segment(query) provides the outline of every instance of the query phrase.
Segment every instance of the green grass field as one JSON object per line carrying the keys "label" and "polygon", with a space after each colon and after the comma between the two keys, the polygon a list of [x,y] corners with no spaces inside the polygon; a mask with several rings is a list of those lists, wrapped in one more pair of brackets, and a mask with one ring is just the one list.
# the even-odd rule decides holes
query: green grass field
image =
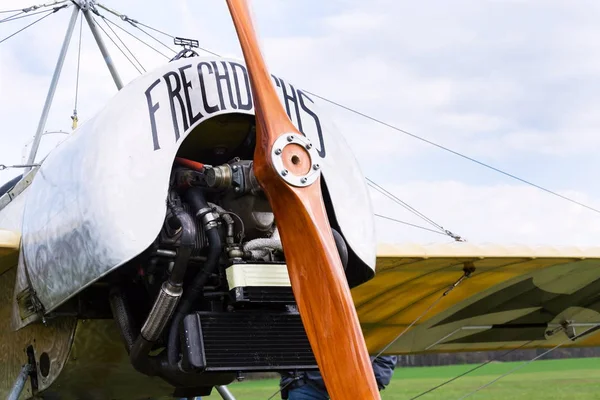
{"label": "green grass field", "polygon": [[[600,399],[600,358],[584,358],[582,359],[548,360],[538,360],[505,377],[468,398],[471,399],[511,400],[522,399],[532,400],[537,399],[549,400],[560,399],[579,400]],[[476,365],[460,365],[459,366],[433,367],[397,368],[390,386],[382,392],[382,400],[407,400],[474,367]],[[512,369],[524,364],[524,362],[508,362],[504,363],[491,363],[432,392],[418,399],[458,399],[479,387],[489,382]],[[238,400],[267,400],[278,388],[278,380],[262,380],[237,383],[228,386]],[[216,391],[206,399],[215,400],[221,398]],[[280,394],[273,398],[280,399]]]}

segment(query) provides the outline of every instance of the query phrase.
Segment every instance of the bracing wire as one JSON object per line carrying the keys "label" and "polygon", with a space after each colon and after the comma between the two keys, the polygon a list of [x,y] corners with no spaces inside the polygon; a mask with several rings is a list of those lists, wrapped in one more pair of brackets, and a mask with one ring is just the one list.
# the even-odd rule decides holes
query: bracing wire
{"label": "bracing wire", "polygon": [[175,38],[176,37],[165,32],[147,25],[141,22],[137,21],[136,22],[136,23],[154,31],[158,33],[160,33],[171,38]]}
{"label": "bracing wire", "polygon": [[133,66],[141,75],[142,72],[138,67],[129,57],[106,31],[100,24],[96,24],[102,31],[111,41],[115,46],[124,56]]}
{"label": "bracing wire", "polygon": [[[152,27],[137,20],[130,18],[125,15],[114,10],[112,10],[103,5],[98,3],[98,7],[99,6],[108,11],[112,13],[122,19],[135,25],[140,25],[161,34],[173,39],[175,38],[175,36],[161,30]],[[202,51],[216,56],[221,57],[220,55],[205,48],[199,46],[196,48]]]}
{"label": "bracing wire", "polygon": [[165,44],[161,41],[144,30],[135,24],[133,24],[134,26],[135,27],[144,33],[148,36],[153,39],[164,47],[173,52],[173,53],[177,53],[177,51],[176,51]]}
{"label": "bracing wire", "polygon": [[58,11],[59,10],[49,10],[46,15],[45,15],[33,22],[22,28],[10,35],[1,40],[0,39],[0,44],[4,42],[14,36],[28,28],[39,22]]}
{"label": "bracing wire", "polygon": [[517,347],[510,350],[500,355],[490,359],[456,376],[421,393],[413,397],[409,400],[414,400],[425,395],[434,391],[446,385],[479,369],[495,361],[497,361],[505,357],[511,353],[521,349],[530,344],[535,340],[530,340]]}
{"label": "bracing wire", "polygon": [[166,55],[159,50],[154,47],[128,31],[120,26],[109,19],[100,14],[99,15],[99,16],[109,23],[115,26],[126,33],[147,46],[164,57],[168,59],[170,59],[170,57]]}
{"label": "bracing wire", "polygon": [[404,130],[378,119],[329,99],[326,98],[306,90],[305,92],[322,100],[350,112],[363,117],[377,123],[399,132],[453,154],[511,178],[541,190],[555,196],[600,214],[600,210],[575,200],[529,181],[478,160],[422,137]]}
{"label": "bracing wire", "polygon": [[4,19],[0,20],[0,23],[5,22],[9,22],[20,19],[25,18],[44,13],[53,11],[53,9],[45,9],[47,10],[42,10],[31,13],[28,13],[24,15],[18,16],[16,15],[23,14],[24,12],[17,14],[14,16],[8,17]]}
{"label": "bracing wire", "polygon": [[444,228],[422,213],[415,209],[407,203],[397,197],[379,185],[369,178],[365,178],[367,181],[368,185],[379,192],[403,207],[410,211],[441,231],[444,232]]}
{"label": "bracing wire", "polygon": [[70,0],[58,0],[51,3],[36,5],[28,7],[21,9],[8,10],[0,11],[0,13],[7,13],[16,12],[16,14],[0,20],[0,22],[7,22],[18,19],[42,13],[50,10],[44,10],[33,13],[16,18],[14,18],[18,16],[40,8],[55,6],[59,4],[66,2]]}
{"label": "bracing wire", "polygon": [[24,13],[24,11],[22,11],[17,13],[0,20],[0,23],[7,21],[9,21],[13,19],[18,19],[14,17],[16,17]]}
{"label": "bracing wire", "polygon": [[368,185],[395,202],[403,207],[421,218],[425,221],[429,223],[436,228],[442,233],[452,238],[457,241],[464,241],[464,239],[450,231],[446,229],[428,217],[411,206],[370,179],[366,178]]}
{"label": "bracing wire", "polygon": [[129,48],[123,41],[112,27],[103,19],[103,21],[105,24],[114,35],[133,58],[139,65],[143,72],[146,72],[146,70],[138,59]]}
{"label": "bracing wire", "polygon": [[23,12],[22,9],[15,9],[13,10],[0,10],[0,13],[4,13],[19,12]]}
{"label": "bracing wire", "polygon": [[595,324],[594,326],[589,328],[583,332],[573,337],[569,337],[541,354],[538,355],[532,359],[518,366],[503,374],[489,382],[481,386],[469,393],[459,399],[462,400],[490,386],[501,379],[521,369],[544,356],[554,351],[569,342],[575,342],[580,338],[598,330],[599,324]]}
{"label": "bracing wire", "polygon": [[387,216],[375,213],[374,215],[379,218],[383,219],[402,224],[434,233],[446,236],[446,233],[442,232],[415,224],[414,224],[404,221]]}

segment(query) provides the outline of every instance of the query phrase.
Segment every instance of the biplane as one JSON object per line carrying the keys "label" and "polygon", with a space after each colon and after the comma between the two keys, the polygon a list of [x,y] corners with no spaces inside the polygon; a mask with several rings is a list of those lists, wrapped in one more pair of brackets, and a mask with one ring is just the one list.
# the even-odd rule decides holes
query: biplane
{"label": "biplane", "polygon": [[[119,90],[103,109],[79,127],[39,164],[34,164],[40,129],[23,174],[0,187],[0,396],[23,399],[135,399],[203,396],[249,372],[321,369],[332,399],[380,398],[371,376],[370,356],[507,349],[600,346],[600,249],[479,246],[463,242],[433,246],[377,244],[374,233],[374,217],[364,176],[333,119],[319,107],[313,96],[266,69],[244,0],[227,0],[245,60],[197,55],[190,46],[172,60],[123,86],[95,25],[96,1],[71,1],[72,15],[64,42],[68,45],[79,12],[87,19]],[[54,80],[59,76],[65,54],[63,45]]]}

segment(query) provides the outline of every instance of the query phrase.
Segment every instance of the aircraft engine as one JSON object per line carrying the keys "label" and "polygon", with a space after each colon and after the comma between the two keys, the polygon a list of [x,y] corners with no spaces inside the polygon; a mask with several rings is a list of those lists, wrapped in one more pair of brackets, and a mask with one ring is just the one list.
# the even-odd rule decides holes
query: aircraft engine
{"label": "aircraft engine", "polygon": [[[111,307],[134,366],[138,371],[151,376],[160,376],[177,388],[225,384],[248,371],[291,371],[299,369],[316,369],[316,363],[297,310],[273,213],[254,175],[252,161],[236,158],[225,164],[212,166],[177,157],[171,174],[164,225],[153,245],[125,267],[114,272],[110,280],[115,283],[110,294]],[[333,231],[345,267],[348,259],[348,249],[341,235]],[[151,356],[151,351],[163,349],[158,356]]]}

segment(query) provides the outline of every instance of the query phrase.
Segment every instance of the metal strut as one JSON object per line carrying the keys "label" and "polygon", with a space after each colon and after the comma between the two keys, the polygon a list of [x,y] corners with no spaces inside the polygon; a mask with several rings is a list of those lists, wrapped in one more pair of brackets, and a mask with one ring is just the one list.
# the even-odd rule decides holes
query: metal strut
{"label": "metal strut", "polygon": [[222,385],[220,386],[216,386],[216,388],[222,399],[227,400],[236,400],[232,393],[229,390],[226,385]]}
{"label": "metal strut", "polygon": [[120,91],[123,87],[123,84],[121,79],[110,56],[102,38],[97,28],[96,23],[90,13],[90,8],[93,7],[93,3],[87,3],[82,6],[82,10],[92,33],[97,44],[103,56],[105,62],[107,66],[115,84]]}
{"label": "metal strut", "polygon": [[[49,89],[33,142],[31,150],[26,164],[34,164],[41,139],[52,103],[58,82],[72,35],[76,22],[79,11],[79,7],[74,7],[65,36]],[[31,167],[27,167],[24,171],[24,175],[31,170]]]}
{"label": "metal strut", "polygon": [[17,377],[16,381],[7,399],[8,400],[18,400],[20,396],[23,391],[25,384],[29,376],[33,369],[31,364],[25,364]]}

